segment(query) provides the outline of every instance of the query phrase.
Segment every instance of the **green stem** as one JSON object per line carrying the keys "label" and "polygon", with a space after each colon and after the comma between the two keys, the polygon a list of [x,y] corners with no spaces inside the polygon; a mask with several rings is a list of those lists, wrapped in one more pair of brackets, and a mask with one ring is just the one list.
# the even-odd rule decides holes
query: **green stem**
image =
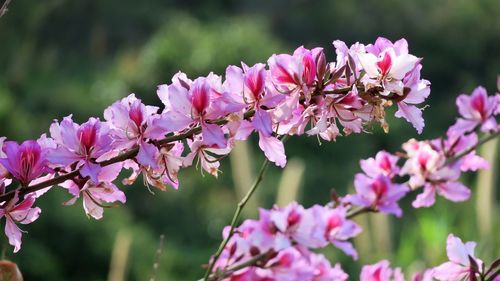
{"label": "green stem", "polygon": [[268,159],[266,158],[263,163],[260,170],[258,176],[253,184],[246,194],[239,203],[233,216],[231,224],[229,233],[226,237],[221,243],[217,251],[214,255],[210,262],[206,272],[205,273],[203,280],[208,281],[211,273],[215,264],[219,258],[230,239],[233,235],[239,218],[244,207],[247,203],[259,185],[261,183],[266,170],[270,163]]}

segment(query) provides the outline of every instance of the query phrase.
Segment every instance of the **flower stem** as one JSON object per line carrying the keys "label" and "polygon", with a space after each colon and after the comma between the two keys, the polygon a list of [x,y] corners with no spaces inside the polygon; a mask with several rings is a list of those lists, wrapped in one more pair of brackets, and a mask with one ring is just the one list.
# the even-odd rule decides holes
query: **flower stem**
{"label": "flower stem", "polygon": [[225,239],[221,243],[217,251],[214,255],[210,262],[206,272],[204,276],[203,280],[208,281],[211,273],[215,264],[219,258],[230,239],[233,235],[239,218],[243,209],[255,191],[262,181],[264,175],[270,162],[267,157],[262,164],[261,168],[257,177],[253,184],[246,194],[238,204],[235,212],[233,216],[231,224],[229,233]]}

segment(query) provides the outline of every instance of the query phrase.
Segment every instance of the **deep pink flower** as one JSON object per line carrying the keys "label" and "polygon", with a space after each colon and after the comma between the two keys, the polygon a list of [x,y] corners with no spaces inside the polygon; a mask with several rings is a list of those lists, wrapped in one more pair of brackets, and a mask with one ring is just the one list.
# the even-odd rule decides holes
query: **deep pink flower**
{"label": "deep pink flower", "polygon": [[470,262],[469,257],[477,263],[479,271],[482,269],[482,261],[474,257],[474,249],[477,243],[469,241],[464,244],[460,238],[453,235],[454,234],[449,234],[447,241],[447,255],[450,261],[444,263],[433,269],[433,277],[439,280],[446,281],[453,281],[468,280],[471,265]]}
{"label": "deep pink flower", "polygon": [[363,266],[360,277],[360,281],[404,281],[404,276],[402,273],[400,268],[392,269],[390,268],[390,264],[387,260],[383,260],[375,264]]}
{"label": "deep pink flower", "polygon": [[266,85],[265,81],[266,75],[266,71],[263,64],[259,64],[249,67],[243,64],[243,69],[235,66],[229,66],[226,71],[226,81],[224,85],[226,89],[229,93],[233,93],[235,100],[238,100],[244,106],[255,109],[255,113],[250,122],[244,120],[239,123],[238,131],[244,130],[236,134],[236,139],[245,140],[254,129],[259,133],[259,146],[269,160],[273,162],[278,166],[284,167],[286,163],[286,158],[283,143],[272,135],[273,131],[273,122],[271,113],[262,107],[269,108],[275,107],[279,102],[283,100],[284,95],[278,94],[272,91],[266,90]]}
{"label": "deep pink flower", "polygon": [[144,105],[140,100],[136,98],[134,94],[132,94],[114,103],[104,111],[104,117],[109,122],[111,129],[110,133],[113,139],[113,147],[117,150],[124,150],[129,149],[136,145],[140,146],[137,157],[137,161],[142,165],[156,167],[159,150],[156,146],[147,142],[150,140],[157,140],[164,137],[165,131],[153,125],[154,120],[158,119],[158,107]]}
{"label": "deep pink flower", "polygon": [[41,212],[41,209],[37,207],[34,208],[32,207],[35,202],[35,197],[31,195],[26,196],[23,201],[19,202],[19,197],[16,191],[14,198],[4,203],[0,207],[0,217],[6,217],[5,233],[9,240],[10,245],[14,246],[14,253],[18,252],[21,247],[22,230],[15,223],[28,224],[36,220],[39,216]]}
{"label": "deep pink flower", "polygon": [[[157,92],[165,107],[161,118],[154,123],[168,132],[180,131],[196,125],[201,125],[202,129],[203,142],[207,145],[217,148],[224,148],[228,145],[221,126],[209,122],[215,120],[229,113],[241,110],[242,108],[226,94],[222,92],[221,78],[211,73],[208,77],[201,77],[191,82],[184,73],[179,73],[174,76],[170,85],[160,85]],[[219,103],[223,103],[222,107]]]}
{"label": "deep pink flower", "polygon": [[355,205],[366,207],[374,208],[380,211],[388,214],[392,214],[398,217],[402,216],[402,211],[396,202],[403,197],[410,189],[404,184],[398,184],[392,183],[390,178],[381,174],[374,178],[370,178],[364,174],[358,173],[355,177],[354,184],[357,194],[350,196],[348,201]]}
{"label": "deep pink flower", "polygon": [[20,145],[16,142],[12,141],[8,141],[3,144],[3,150],[6,158],[0,158],[0,164],[15,178],[20,181],[23,186],[27,186],[32,181],[48,171],[46,155],[47,153],[42,148],[38,142],[33,140],[27,140]]}
{"label": "deep pink flower", "polygon": [[73,122],[70,115],[63,119],[60,123],[55,122],[51,125],[50,130],[51,136],[58,146],[54,149],[50,149],[47,157],[50,162],[54,164],[59,164],[66,167],[72,164],[76,163],[76,168],[80,168],[80,174],[84,177],[89,177],[94,182],[98,182],[98,176],[101,169],[100,165],[96,163],[100,157],[112,151],[111,146],[112,139],[109,134],[109,127],[95,118],[91,118],[86,122],[80,125]]}
{"label": "deep pink flower", "polygon": [[494,96],[488,96],[485,88],[481,87],[477,87],[470,96],[463,94],[457,98],[456,103],[461,117],[457,121],[449,130],[454,132],[455,134],[459,134],[473,131],[478,126],[480,126],[480,130],[484,132],[500,130],[495,119],[494,115],[498,107],[498,98]]}
{"label": "deep pink flower", "polygon": [[316,58],[322,54],[323,52],[322,48],[317,48],[310,50],[303,47],[299,47],[295,51],[293,55],[284,54],[274,55],[269,58],[268,62],[270,70],[272,82],[279,91],[281,92],[304,91],[305,96],[309,96],[308,87],[312,85],[316,79]]}

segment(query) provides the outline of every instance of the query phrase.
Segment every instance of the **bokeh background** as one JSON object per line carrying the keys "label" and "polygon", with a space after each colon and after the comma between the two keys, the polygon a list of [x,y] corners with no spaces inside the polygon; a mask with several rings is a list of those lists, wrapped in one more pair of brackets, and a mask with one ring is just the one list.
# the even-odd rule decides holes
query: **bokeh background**
{"label": "bokeh background", "polygon": [[[0,135],[19,141],[46,133],[51,122],[70,114],[80,123],[91,116],[101,116],[104,109],[114,101],[133,92],[149,104],[160,104],[156,94],[156,85],[169,82],[175,72],[182,70],[192,77],[207,74],[211,71],[222,74],[228,64],[265,62],[272,53],[291,52],[299,45],[324,47],[329,58],[334,59],[333,40],[369,43],[381,35],[394,40],[404,37],[409,41],[411,53],[424,58],[422,76],[432,82],[432,90],[425,113],[426,127],[424,134],[419,137],[407,122],[392,118],[390,135],[385,135],[376,128],[372,134],[354,135],[319,145],[316,138],[291,138],[286,148],[290,163],[288,169],[271,168],[255,198],[245,212],[245,217],[256,217],[258,206],[268,208],[278,200],[280,205],[294,199],[307,206],[328,203],[331,187],[343,194],[352,189],[352,177],[359,170],[358,161],[371,156],[380,149],[396,151],[402,142],[412,137],[429,138],[439,136],[453,121],[456,111],[454,100],[459,93],[469,92],[478,84],[486,86],[491,93],[496,89],[496,77],[500,72],[500,0],[425,0],[417,1],[371,0],[308,1],[304,0],[212,0],[208,1],[178,0],[133,1],[129,0],[84,1],[54,0],[39,1],[13,0],[8,13],[0,19]],[[54,189],[37,202],[44,211],[39,220],[23,229],[29,232],[24,235],[22,251],[15,255],[2,234],[3,257],[17,262],[27,280],[123,280],[148,280],[152,273],[160,234],[166,235],[156,280],[195,280],[203,275],[203,265],[219,243],[223,226],[229,223],[236,203],[250,184],[263,156],[253,139],[245,145],[240,144],[230,158],[224,160],[219,178],[204,176],[193,167],[181,171],[181,189],[152,194],[138,182],[135,186],[123,187],[129,199],[125,206],[106,210],[104,219],[97,221],[87,218],[80,203],[66,208],[61,204],[70,197],[63,189]],[[445,261],[445,243],[447,234],[452,232],[467,240],[480,241],[476,252],[487,261],[499,256],[500,230],[497,187],[499,170],[496,165],[491,171],[463,178],[475,190],[470,201],[458,204],[439,199],[433,208],[412,210],[408,199],[402,203],[406,219],[400,220],[379,215],[371,215],[358,219],[366,230],[355,242],[362,259],[356,263],[332,247],[324,251],[332,262],[340,262],[356,281],[361,263],[372,263],[383,257],[410,272]],[[493,141],[481,151],[489,159],[498,160],[497,145]]]}

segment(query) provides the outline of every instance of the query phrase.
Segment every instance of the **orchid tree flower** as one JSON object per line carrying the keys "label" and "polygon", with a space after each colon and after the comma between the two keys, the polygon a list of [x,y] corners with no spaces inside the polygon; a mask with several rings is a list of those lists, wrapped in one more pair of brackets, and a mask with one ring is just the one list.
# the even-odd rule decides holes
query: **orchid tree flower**
{"label": "orchid tree flower", "polygon": [[402,217],[402,211],[397,202],[410,190],[406,184],[399,184],[393,183],[389,177],[382,174],[377,175],[375,178],[371,178],[364,174],[359,173],[355,175],[354,185],[357,193],[354,195],[350,195],[346,200],[354,205],[360,206],[368,208],[373,208],[381,212],[394,215],[397,217]]}
{"label": "orchid tree flower", "polygon": [[159,108],[154,106],[146,106],[140,100],[136,98],[134,94],[130,95],[114,103],[104,111],[104,117],[108,122],[111,129],[110,133],[113,140],[113,146],[115,150],[121,150],[130,149],[138,144],[139,150],[136,158],[140,165],[156,168],[159,151],[155,145],[147,142],[151,140],[158,140],[164,137],[165,132],[159,128],[153,125],[154,121],[159,118],[158,112]]}
{"label": "orchid tree flower", "polygon": [[123,180],[123,184],[130,185],[135,182],[139,175],[143,174],[144,184],[146,187],[152,186],[165,192],[167,186],[171,186],[175,189],[179,188],[178,174],[185,160],[182,154],[184,150],[184,145],[180,141],[161,146],[159,151],[159,155],[156,159],[157,163],[153,166],[146,166],[138,165],[136,161],[130,160],[125,161],[124,166],[125,169],[132,169],[132,174]]}
{"label": "orchid tree flower", "polygon": [[384,37],[379,37],[374,44],[366,45],[366,52],[360,52],[357,56],[366,74],[361,80],[367,90],[371,88],[382,86],[384,90],[382,94],[388,96],[392,93],[397,95],[392,99],[398,103],[398,110],[394,116],[404,118],[413,125],[420,135],[424,127],[424,121],[422,115],[422,110],[415,105],[422,103],[430,94],[430,83],[426,80],[420,79],[421,64],[420,63],[421,59],[409,54],[408,49],[408,45],[405,39],[398,40],[394,43]]}
{"label": "orchid tree flower", "polygon": [[437,193],[451,201],[458,202],[466,200],[470,197],[470,190],[458,180],[461,173],[460,170],[461,163],[457,162],[446,165],[446,158],[444,154],[434,149],[429,143],[421,141],[421,142],[412,139],[402,146],[409,158],[401,168],[400,175],[410,175],[409,186],[414,189],[424,186],[424,192],[419,194],[412,204],[414,208],[427,207],[432,206],[435,202],[435,194]]}
{"label": "orchid tree flower", "polygon": [[29,195],[25,196],[24,200],[19,202],[18,192],[16,192],[14,198],[0,205],[0,218],[5,217],[6,221],[5,229],[5,233],[8,238],[9,242],[14,248],[14,253],[18,252],[21,248],[22,230],[18,227],[16,223],[24,224],[28,224],[38,219],[41,212],[41,208],[37,207],[32,208],[35,202],[35,198],[33,195]]}
{"label": "orchid tree flower", "polygon": [[[279,102],[283,100],[284,96],[269,90],[266,85],[266,72],[264,64],[259,64],[249,67],[245,64],[242,64],[243,69],[235,66],[229,66],[226,71],[226,81],[224,85],[230,93],[235,93],[243,104],[248,107],[255,109],[255,113],[250,122],[242,119],[240,127],[246,132],[243,134],[238,134],[237,139],[243,140],[247,138],[250,133],[255,129],[259,134],[259,146],[269,160],[273,162],[278,166],[284,167],[286,164],[286,157],[283,144],[280,140],[273,136],[273,122],[271,113],[263,108],[272,108],[278,105]],[[248,128],[250,124],[252,129]]]}
{"label": "orchid tree flower", "polygon": [[26,140],[20,146],[17,142],[11,141],[6,141],[3,145],[2,151],[5,158],[0,158],[0,163],[2,167],[0,171],[5,178],[5,169],[24,186],[28,186],[31,182],[50,170],[48,167],[47,155],[47,151],[43,149],[37,141],[33,140]]}
{"label": "orchid tree flower", "polygon": [[[347,255],[351,256],[354,260],[358,260],[358,254],[352,243],[348,241],[350,239],[360,234],[362,230],[361,227],[351,220],[346,218],[347,214],[346,208],[340,206],[333,208],[318,205],[314,205],[309,213],[312,217],[307,218],[312,219],[316,216],[316,221],[320,220],[321,221],[316,223],[319,225],[327,241],[344,252]],[[309,235],[309,239],[314,238],[314,235]],[[301,226],[308,223],[306,219]],[[302,227],[297,231],[302,233]]]}
{"label": "orchid tree flower", "polygon": [[371,157],[367,159],[360,161],[360,165],[364,173],[368,176],[372,178],[376,178],[377,176],[381,174],[390,178],[392,178],[399,174],[400,168],[397,164],[399,157],[391,154],[385,151],[380,151],[376,154],[375,158]]}
{"label": "orchid tree flower", "polygon": [[197,158],[197,164],[195,165],[201,164],[202,172],[203,170],[216,177],[218,176],[219,168],[220,164],[219,160],[223,158],[229,154],[232,148],[228,146],[224,148],[216,148],[208,146],[205,143],[201,138],[196,138],[192,141],[188,141],[191,152],[183,158],[183,167],[191,166],[193,163],[195,158]]}
{"label": "orchid tree flower", "polygon": [[[202,130],[203,141],[206,145],[224,149],[228,145],[222,127],[212,122],[224,116],[232,111],[243,109],[228,103],[229,99],[223,94],[216,90],[220,87],[220,78],[212,73],[207,77],[201,77],[193,81],[189,80],[184,73],[179,73],[174,76],[170,85],[159,85],[157,93],[165,106],[161,118],[155,122],[157,126],[169,132],[175,132],[180,131],[200,125]],[[226,103],[224,107],[217,105],[220,100]]]}
{"label": "orchid tree flower", "polygon": [[51,136],[57,145],[57,148],[49,150],[47,157],[51,163],[63,165],[64,168],[76,169],[80,168],[80,174],[84,177],[89,177],[93,182],[97,183],[101,167],[97,162],[101,156],[110,151],[112,140],[110,134],[110,130],[107,124],[101,122],[96,118],[91,118],[86,122],[80,125],[73,122],[71,116],[65,117],[59,124],[56,120],[50,127]]}
{"label": "orchid tree flower", "polygon": [[499,113],[498,110],[500,104],[498,96],[488,96],[485,87],[477,87],[472,93],[471,95],[462,94],[457,98],[456,103],[461,116],[453,126],[449,130],[458,134],[470,132],[474,130],[479,125],[482,132],[496,131],[500,130],[500,128],[494,116]]}
{"label": "orchid tree flower", "polygon": [[[471,269],[471,261],[475,262],[478,270],[481,271],[483,262],[474,256],[474,251],[476,243],[471,241],[464,243],[462,241],[459,237],[454,236],[453,234],[449,234],[447,241],[447,246],[446,248],[449,261],[444,263],[433,269],[433,278],[444,281],[452,281],[469,280]],[[480,271],[475,273],[481,273]]]}
{"label": "orchid tree flower", "polygon": [[388,260],[384,260],[372,265],[367,265],[363,266],[360,276],[360,281],[405,281],[404,276],[400,268],[394,269],[390,268],[390,264]]}
{"label": "orchid tree flower", "polygon": [[83,198],[83,205],[85,212],[88,216],[98,220],[103,217],[103,209],[106,205],[106,204],[118,202],[125,203],[126,199],[125,195],[113,182],[118,176],[121,170],[123,163],[114,163],[116,164],[109,165],[102,168],[98,176],[98,181],[94,182],[92,179],[80,181],[78,179],[66,181],[60,185],[68,190],[74,197],[63,204],[68,205],[73,205],[80,196],[81,194]]}

